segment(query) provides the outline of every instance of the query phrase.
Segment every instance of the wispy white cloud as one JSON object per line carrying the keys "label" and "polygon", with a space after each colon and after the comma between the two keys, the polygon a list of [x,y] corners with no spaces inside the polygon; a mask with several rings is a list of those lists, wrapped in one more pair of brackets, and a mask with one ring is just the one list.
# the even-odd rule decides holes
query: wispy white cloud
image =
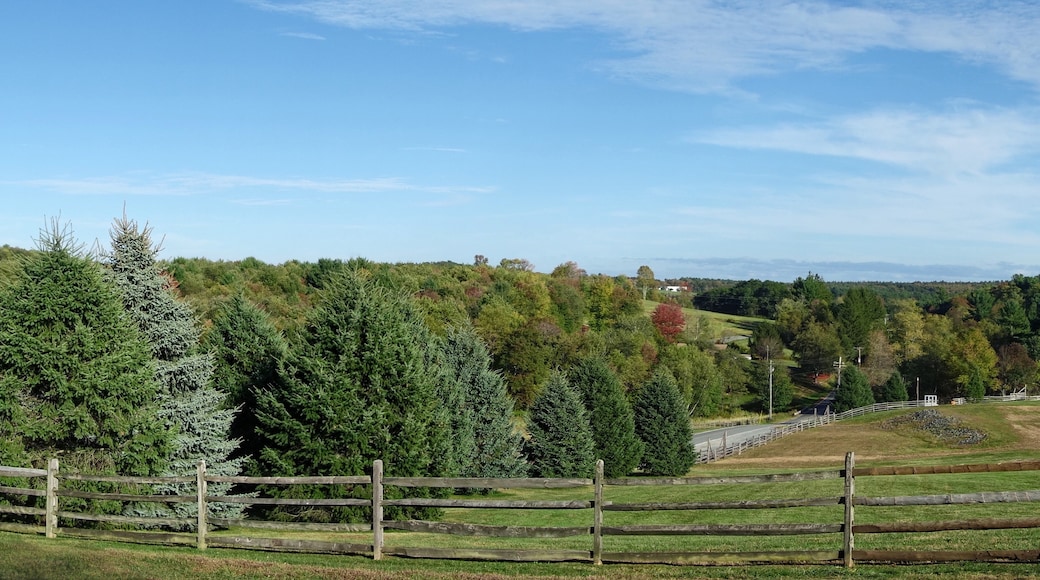
{"label": "wispy white cloud", "polygon": [[976,108],[972,109],[959,108],[943,112],[904,109],[877,110],[811,123],[721,129],[699,133],[689,138],[694,142],[748,149],[762,149],[828,156],[855,158],[897,166],[913,171],[944,175],[963,173],[982,173],[1040,151],[1040,115],[1036,111]]}
{"label": "wispy white cloud", "polygon": [[323,36],[313,33],[299,32],[285,32],[278,34],[281,36],[310,40],[323,41],[327,39]]}
{"label": "wispy white cloud", "polygon": [[1007,76],[1040,86],[1040,5],[1026,2],[995,3],[986,1],[922,2],[873,1],[854,4],[821,1],[779,2],[696,0],[551,0],[516,2],[512,0],[251,0],[260,9],[305,15],[326,23],[353,28],[424,30],[475,23],[503,26],[523,31],[588,27],[609,34],[629,56],[602,63],[604,67],[619,76],[696,92],[739,92],[734,82],[742,78],[796,70],[841,67],[850,56],[876,48],[944,53],[998,68]]}

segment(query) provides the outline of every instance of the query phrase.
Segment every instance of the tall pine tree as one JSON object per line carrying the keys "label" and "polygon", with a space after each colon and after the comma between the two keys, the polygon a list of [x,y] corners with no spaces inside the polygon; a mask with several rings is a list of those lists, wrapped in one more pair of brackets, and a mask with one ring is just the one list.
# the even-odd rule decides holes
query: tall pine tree
{"label": "tall pine tree", "polygon": [[[160,386],[158,397],[160,418],[168,429],[177,430],[169,458],[169,475],[188,475],[194,473],[199,460],[205,460],[208,472],[216,475],[231,476],[240,474],[243,460],[231,458],[239,442],[228,437],[234,411],[224,407],[224,395],[212,386],[213,358],[207,353],[199,352],[200,329],[196,319],[188,305],[175,297],[170,277],[165,275],[155,258],[160,248],[152,244],[150,227],[142,228],[124,216],[114,222],[111,232],[111,249],[105,256],[110,276],[121,294],[124,308],[151,346],[155,377]],[[239,504],[210,502],[211,515],[218,517],[238,517],[243,511]],[[195,504],[174,503],[172,513],[185,517],[193,515],[198,508]],[[194,484],[160,486],[159,493],[186,494]],[[221,495],[229,489],[230,484],[214,484],[209,488],[214,495]]]}
{"label": "tall pine tree", "polygon": [[595,447],[596,456],[604,461],[604,475],[609,478],[625,477],[638,466],[644,451],[644,445],[636,435],[633,411],[617,376],[600,356],[581,361],[570,373],[571,382],[582,396],[585,408],[589,415]]}
{"label": "tall pine tree", "polygon": [[93,473],[155,475],[165,471],[171,431],[156,419],[158,386],[151,369],[148,346],[124,311],[117,291],[105,281],[101,268],[81,253],[68,228],[53,221],[37,241],[39,252],[29,255],[14,283],[0,294],[0,400],[3,404],[0,438],[4,443],[0,460],[7,465],[44,464],[46,459],[60,453],[65,470]]}
{"label": "tall pine tree", "polygon": [[[257,393],[257,433],[261,448],[252,471],[271,476],[326,475],[357,475],[369,472],[374,459],[382,459],[387,476],[441,476],[446,460],[433,454],[450,443],[451,433],[442,420],[442,404],[438,397],[439,370],[430,366],[431,335],[410,298],[372,282],[363,271],[348,270],[327,280],[318,305],[311,311],[307,324],[293,341],[279,372],[279,381]],[[331,511],[283,512],[286,517],[342,520],[361,517],[355,510],[337,508]],[[335,497],[351,494],[353,490],[319,486],[296,491],[310,496]],[[268,489],[275,496],[284,492]]]}
{"label": "tall pine tree", "polygon": [[443,341],[444,363],[447,370],[464,388],[463,408],[457,412],[457,425],[453,430],[457,450],[470,452],[464,461],[459,475],[466,477],[492,477],[501,478],[526,476],[527,464],[522,452],[523,439],[512,423],[514,404],[501,374],[491,369],[491,357],[486,345],[471,326],[459,329],[450,329]]}
{"label": "tall pine tree", "polygon": [[237,455],[252,458],[259,450],[255,433],[257,425],[256,414],[256,392],[271,385],[277,378],[278,363],[286,356],[288,344],[264,311],[238,293],[221,307],[203,341],[204,348],[213,354],[215,365],[212,385],[224,394],[226,407],[238,410],[231,426],[231,437],[242,440]]}
{"label": "tall pine tree", "polygon": [[697,455],[692,442],[693,435],[688,412],[675,380],[667,370],[658,370],[636,394],[634,406],[636,432],[646,447],[641,464],[642,469],[649,475],[684,476],[696,461]]}
{"label": "tall pine tree", "polygon": [[527,453],[533,476],[547,478],[592,477],[595,467],[595,446],[587,414],[579,394],[571,385],[565,375],[557,371],[552,374],[542,392],[531,406],[528,428],[530,436],[527,447]]}
{"label": "tall pine tree", "polygon": [[835,390],[834,412],[842,412],[856,408],[872,405],[875,401],[872,390],[865,374],[853,365],[842,371],[841,380],[841,386]]}

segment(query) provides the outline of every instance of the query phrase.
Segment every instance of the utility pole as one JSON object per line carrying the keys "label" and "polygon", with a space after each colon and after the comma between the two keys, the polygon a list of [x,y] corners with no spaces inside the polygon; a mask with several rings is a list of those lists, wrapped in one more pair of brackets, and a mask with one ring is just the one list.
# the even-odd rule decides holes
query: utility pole
{"label": "utility pole", "polygon": [[841,372],[846,363],[843,362],[843,357],[839,355],[839,360],[833,363],[833,365],[837,370],[837,388],[840,388],[841,384]]}
{"label": "utility pole", "polygon": [[857,350],[857,366],[861,366],[862,350],[863,347],[858,346],[854,348]]}
{"label": "utility pole", "polygon": [[769,383],[769,419],[772,420],[773,416],[773,373],[775,368],[770,358],[768,361]]}

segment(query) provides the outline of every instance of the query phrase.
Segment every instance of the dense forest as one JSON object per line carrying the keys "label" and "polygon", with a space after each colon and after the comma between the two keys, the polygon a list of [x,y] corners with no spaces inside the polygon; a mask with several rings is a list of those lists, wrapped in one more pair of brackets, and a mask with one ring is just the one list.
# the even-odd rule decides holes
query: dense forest
{"label": "dense forest", "polygon": [[[1040,354],[1040,276],[988,283],[829,283],[811,272],[792,283],[695,279],[658,280],[645,265],[631,277],[589,274],[570,261],[541,274],[525,259],[502,259],[496,266],[478,254],[472,263],[377,263],[361,258],[268,264],[251,257],[234,262],[182,257],[162,260],[148,230],[125,218],[113,223],[111,247],[85,252],[58,223],[42,231],[35,250],[0,247],[0,463],[35,464],[61,452],[76,468],[127,473],[179,473],[201,458],[224,472],[278,475],[357,473],[378,456],[393,475],[578,476],[589,474],[596,457],[610,457],[611,477],[642,471],[681,476],[693,463],[689,417],[722,417],[765,411],[770,382],[776,410],[790,409],[798,391],[827,381],[838,360],[845,361],[837,409],[934,393],[946,399],[1033,388]],[[705,316],[690,308],[748,316],[747,340],[731,340],[711,332]],[[357,515],[342,509],[319,517],[346,520]],[[317,517],[310,512],[280,514],[285,517]]]}

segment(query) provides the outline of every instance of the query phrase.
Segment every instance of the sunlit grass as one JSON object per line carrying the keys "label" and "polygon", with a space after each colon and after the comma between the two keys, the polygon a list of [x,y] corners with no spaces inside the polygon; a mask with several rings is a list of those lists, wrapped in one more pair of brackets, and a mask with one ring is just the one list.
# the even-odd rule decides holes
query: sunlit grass
{"label": "sunlit grass", "polygon": [[[554,577],[698,578],[773,577],[923,577],[935,574],[982,578],[1010,578],[1040,574],[1037,565],[952,564],[937,566],[860,566],[852,573],[835,566],[678,567],[608,565],[598,569],[587,563],[555,564],[418,560],[392,557],[377,562],[361,556],[299,555],[233,550],[151,547],[82,540],[43,538],[0,533],[0,578],[379,578],[388,577],[451,578],[461,575],[483,578],[529,576]],[[737,457],[693,468],[691,476],[732,476],[801,471],[837,471],[843,468],[845,451],[856,451],[856,466],[960,464],[1039,460],[1040,450],[1028,431],[1040,416],[1038,405],[1000,405],[939,408],[989,434],[984,444],[965,448],[948,445],[909,429],[886,429],[883,422],[900,412],[868,416],[801,433]],[[839,478],[795,483],[674,486],[606,486],[605,501],[616,503],[723,501],[841,496],[844,482]],[[839,552],[841,533],[802,536],[605,536],[605,552],[729,552],[815,550]],[[1040,489],[1037,472],[857,477],[857,497],[949,494]],[[689,510],[603,513],[605,527],[641,524],[705,524],[842,523],[844,507],[836,503],[823,507],[758,510]],[[1009,530],[899,534],[856,534],[857,550],[1035,550],[1040,541],[1040,530]],[[856,508],[857,523],[1035,518],[1035,503]],[[492,538],[386,531],[386,547],[573,550],[592,551],[591,535],[552,539]],[[593,510],[509,510],[446,508],[443,520],[495,526],[592,527]],[[279,532],[253,529],[215,531],[214,536],[287,537],[370,545],[372,533]],[[592,487],[561,490],[497,490],[492,499],[525,500],[593,499]]]}

